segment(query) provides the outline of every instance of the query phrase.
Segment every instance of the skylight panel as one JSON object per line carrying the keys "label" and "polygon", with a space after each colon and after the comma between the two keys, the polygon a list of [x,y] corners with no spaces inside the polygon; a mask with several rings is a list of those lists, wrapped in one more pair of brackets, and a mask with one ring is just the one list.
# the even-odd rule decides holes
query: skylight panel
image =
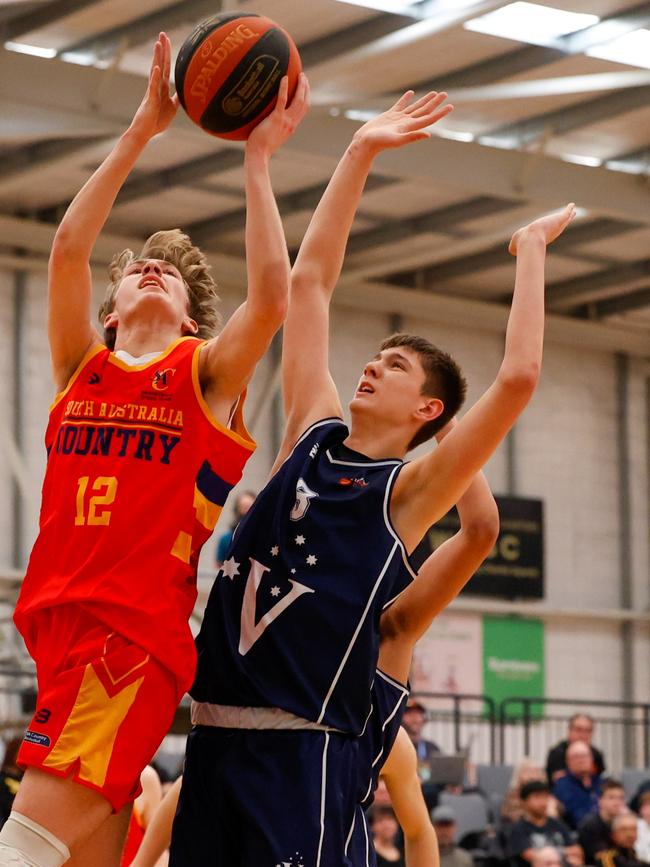
{"label": "skylight panel", "polygon": [[49,48],[11,41],[4,42],[4,47],[8,50],[15,52],[43,58],[48,59],[54,58],[57,54],[56,49]]}
{"label": "skylight panel", "polygon": [[622,35],[606,43],[595,46],[586,52],[589,56],[633,66],[650,69],[650,29],[639,29]]}
{"label": "skylight panel", "polygon": [[585,13],[577,13],[528,2],[513,2],[494,11],[465,22],[464,27],[472,31],[539,45],[548,45],[558,38],[596,24],[600,20],[597,15]]}

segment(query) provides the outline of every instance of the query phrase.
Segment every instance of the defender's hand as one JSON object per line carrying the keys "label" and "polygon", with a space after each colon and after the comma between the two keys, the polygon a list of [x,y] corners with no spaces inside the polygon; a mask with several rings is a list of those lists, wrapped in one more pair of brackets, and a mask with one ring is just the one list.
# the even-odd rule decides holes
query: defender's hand
{"label": "defender's hand", "polygon": [[146,94],[134,117],[131,128],[147,139],[151,138],[167,128],[175,117],[179,104],[178,95],[170,95],[171,43],[166,33],[160,33],[158,40],[155,44],[149,78],[149,82]]}
{"label": "defender's hand", "polygon": [[541,239],[547,246],[563,233],[566,228],[576,216],[576,208],[574,203],[570,203],[561,211],[552,213],[538,219],[516,231],[512,237],[508,250],[510,254],[517,256],[519,246],[523,239],[530,237]]}
{"label": "defender's hand", "polygon": [[430,92],[413,102],[414,91],[407,91],[391,108],[368,122],[355,133],[354,140],[360,142],[374,154],[386,149],[400,147],[407,144],[429,138],[431,134],[425,129],[454,111],[451,104],[443,105],[447,97],[447,93]]}
{"label": "defender's hand", "polygon": [[253,129],[248,138],[246,146],[247,152],[257,151],[269,156],[290,138],[307,112],[309,105],[310,88],[306,75],[301,72],[295,94],[290,105],[287,106],[288,92],[288,79],[285,75],[281,81],[276,105],[273,111]]}

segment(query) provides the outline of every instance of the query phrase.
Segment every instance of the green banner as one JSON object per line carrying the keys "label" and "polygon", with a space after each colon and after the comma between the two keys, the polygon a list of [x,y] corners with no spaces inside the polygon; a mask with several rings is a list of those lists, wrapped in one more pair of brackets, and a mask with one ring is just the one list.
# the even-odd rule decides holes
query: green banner
{"label": "green banner", "polygon": [[[538,620],[509,617],[483,616],[483,692],[498,704],[504,699],[514,697],[545,697],[544,623]],[[541,704],[531,705],[531,717],[541,717],[544,709]],[[520,716],[523,712],[522,706],[512,703],[509,707],[509,715]]]}

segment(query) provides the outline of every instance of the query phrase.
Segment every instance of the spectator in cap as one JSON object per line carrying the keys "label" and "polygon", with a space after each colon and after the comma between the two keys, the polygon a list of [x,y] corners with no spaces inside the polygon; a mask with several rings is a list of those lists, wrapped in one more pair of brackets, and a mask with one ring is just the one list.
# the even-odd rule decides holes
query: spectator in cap
{"label": "spectator in cap", "polygon": [[426,709],[417,699],[409,699],[403,715],[402,725],[407,732],[416,750],[418,762],[418,774],[422,782],[427,783],[430,778],[430,757],[441,754],[441,750],[437,744],[422,737],[422,731],[426,722]]}
{"label": "spectator in cap", "polygon": [[432,810],[431,817],[438,841],[440,860],[440,867],[472,867],[473,863],[471,855],[463,849],[457,846],[455,840],[457,832],[457,822],[455,814],[451,807],[441,805]]}
{"label": "spectator in cap", "polygon": [[567,773],[567,764],[566,755],[569,745],[575,742],[584,742],[590,748],[592,756],[592,763],[591,772],[595,775],[602,775],[605,770],[605,760],[601,751],[592,745],[592,740],[594,728],[594,719],[587,714],[579,713],[572,716],[569,721],[566,739],[555,745],[548,753],[546,769],[549,783],[552,786],[561,777]]}
{"label": "spectator in cap", "polygon": [[597,853],[611,848],[611,830],[612,820],[622,812],[626,810],[624,789],[622,783],[612,778],[603,783],[599,796],[597,812],[589,815],[580,823],[578,830],[578,839],[583,849],[587,864],[595,864]]}
{"label": "spectator in cap", "polygon": [[590,747],[584,741],[577,741],[569,745],[567,752],[567,773],[558,779],[554,785],[553,794],[562,804],[564,808],[564,819],[571,828],[576,829],[586,816],[598,811],[598,801],[601,785],[601,777],[593,774],[593,761]]}
{"label": "spectator in cap", "polygon": [[558,849],[563,855],[566,863],[574,867],[579,867],[584,863],[582,849],[575,843],[572,833],[561,820],[549,817],[547,812],[550,793],[547,782],[538,780],[526,783],[521,787],[520,796],[524,811],[523,817],[513,825],[509,838],[508,853],[512,861],[513,867],[528,867],[532,864],[535,851],[548,847]]}

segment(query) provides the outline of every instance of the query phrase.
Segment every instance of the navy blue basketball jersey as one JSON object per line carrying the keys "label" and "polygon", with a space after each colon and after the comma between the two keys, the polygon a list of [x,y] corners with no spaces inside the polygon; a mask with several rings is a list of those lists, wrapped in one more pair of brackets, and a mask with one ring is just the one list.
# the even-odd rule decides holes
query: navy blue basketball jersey
{"label": "navy blue basketball jersey", "polygon": [[358,736],[364,728],[370,709],[370,691],[377,663],[380,613],[415,577],[402,544],[390,522],[390,495],[403,462],[398,459],[374,460],[348,449],[343,443],[349,432],[342,420],[328,418],[311,426],[300,438],[293,451],[261,493],[235,533],[227,557],[213,584],[197,644],[199,660],[192,696],[195,701],[228,706],[280,708],[303,719]]}

